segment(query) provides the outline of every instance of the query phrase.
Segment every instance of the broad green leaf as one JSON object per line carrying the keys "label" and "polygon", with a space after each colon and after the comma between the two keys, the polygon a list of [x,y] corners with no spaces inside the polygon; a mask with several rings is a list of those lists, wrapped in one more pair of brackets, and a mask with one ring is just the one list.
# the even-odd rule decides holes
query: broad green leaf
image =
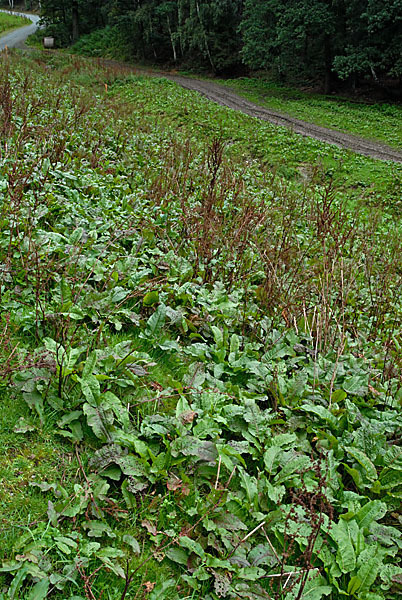
{"label": "broad green leaf", "polygon": [[115,559],[120,558],[124,558],[124,552],[118,548],[110,546],[109,546],[101,548],[97,553],[98,558],[99,557]]}
{"label": "broad green leaf", "polygon": [[382,488],[386,490],[390,490],[394,488],[402,485],[402,471],[398,470],[391,469],[385,468],[381,473],[379,479]]}
{"label": "broad green leaf", "polygon": [[376,521],[384,517],[387,511],[387,507],[385,503],[378,500],[374,500],[366,503],[357,513],[355,518],[358,524],[361,529],[365,529],[369,527],[373,521]]}
{"label": "broad green leaf", "polygon": [[130,546],[131,550],[136,554],[140,554],[141,550],[138,542],[132,535],[126,534],[125,534],[122,539],[124,543],[125,543]]}
{"label": "broad green leaf", "polygon": [[303,404],[300,410],[310,413],[315,414],[328,423],[333,427],[337,427],[337,420],[335,416],[326,408],[324,406],[308,404]]}
{"label": "broad green leaf", "polygon": [[252,566],[254,567],[245,567],[238,570],[236,574],[240,579],[243,579],[251,581],[256,581],[261,579],[265,574],[265,570],[259,567]]}
{"label": "broad green leaf", "polygon": [[116,461],[120,467],[124,474],[130,477],[134,476],[135,477],[139,476],[140,477],[146,475],[146,469],[144,463],[139,458],[132,454],[130,454],[116,459]]}
{"label": "broad green leaf", "polygon": [[160,305],[157,309],[151,316],[148,320],[146,329],[148,334],[154,337],[158,335],[165,323],[166,313],[166,307],[164,304],[160,304]]}
{"label": "broad green leaf", "polygon": [[76,551],[77,547],[77,543],[76,540],[74,540],[68,537],[64,536],[55,536],[54,540],[59,549],[66,554],[71,554],[72,550]]}
{"label": "broad green leaf", "polygon": [[49,583],[50,583],[48,578],[45,578],[35,584],[30,593],[27,599],[28,600],[44,600],[47,596],[49,588]]}
{"label": "broad green leaf", "polygon": [[149,600],[161,600],[162,598],[166,598],[166,596],[165,592],[175,586],[176,586],[176,580],[174,579],[170,579],[168,580],[163,582],[159,584],[154,588],[149,597]]}
{"label": "broad green leaf", "polygon": [[42,394],[35,391],[31,392],[23,392],[23,398],[24,400],[32,410],[36,411],[39,417],[41,424],[45,423],[44,422],[44,406]]}
{"label": "broad green leaf", "polygon": [[361,565],[356,576],[360,581],[359,592],[362,593],[369,592],[375,581],[382,566],[382,555],[377,545],[373,545],[363,551],[359,558],[359,562]]}
{"label": "broad green leaf", "polygon": [[48,506],[47,513],[49,520],[53,526],[53,527],[57,527],[58,515],[54,507],[53,503],[49,500],[48,502]]}
{"label": "broad green leaf", "polygon": [[280,463],[280,457],[283,451],[279,446],[274,446],[267,449],[267,450],[264,454],[264,461],[265,467],[268,473],[272,475],[277,469]]}
{"label": "broad green leaf", "polygon": [[116,465],[111,465],[102,471],[102,476],[111,479],[115,481],[119,481],[121,478],[122,472],[120,468]]}
{"label": "broad green leaf", "polygon": [[19,600],[21,597],[19,593],[21,588],[24,581],[27,576],[28,572],[26,566],[18,571],[11,583],[8,592],[8,600]]}
{"label": "broad green leaf", "polygon": [[[108,438],[108,430],[107,428],[108,422],[100,408],[95,408],[86,402],[83,406],[83,411],[86,416],[89,427],[91,427],[94,433],[99,439],[104,440]],[[110,417],[109,419],[109,425],[110,423]]]}
{"label": "broad green leaf", "polygon": [[174,548],[169,548],[166,553],[167,558],[168,558],[174,562],[181,564],[185,566],[188,564],[188,555],[183,548],[173,547]]}
{"label": "broad green leaf", "polygon": [[129,293],[129,290],[125,290],[125,289],[119,286],[115,288],[114,288],[111,295],[111,302],[115,304],[119,303],[127,297]]}
{"label": "broad green leaf", "polygon": [[20,417],[18,421],[15,425],[13,429],[14,432],[23,434],[34,431],[36,428],[35,426],[25,419],[25,417]]}
{"label": "broad green leaf", "polygon": [[344,382],[343,387],[344,391],[351,395],[363,396],[367,393],[368,389],[368,375],[364,374],[365,375],[358,375],[347,378]]}
{"label": "broad green leaf", "polygon": [[348,465],[346,463],[342,463],[342,464],[345,468],[348,474],[352,477],[357,488],[360,489],[365,486],[363,484],[363,479],[361,474],[359,470],[352,468]]}
{"label": "broad green leaf", "polygon": [[214,568],[218,568],[230,570],[235,570],[235,566],[229,562],[229,561],[222,558],[215,557],[208,554],[207,556],[206,554],[205,564],[207,567]]}
{"label": "broad green leaf", "polygon": [[70,424],[71,422],[79,419],[82,415],[82,411],[80,410],[75,410],[64,415],[57,423],[60,428],[62,428],[66,425]]}
{"label": "broad green leaf", "polygon": [[402,585],[402,567],[395,565],[391,564],[381,565],[380,576],[383,583],[381,587],[384,589],[388,589],[391,585],[395,583],[399,583],[399,585]]}
{"label": "broad green leaf", "polygon": [[136,497],[134,493],[129,490],[130,483],[128,479],[125,479],[122,484],[121,487],[122,494],[127,507],[129,510],[134,509],[136,508],[137,504]]}
{"label": "broad green leaf", "polygon": [[183,383],[188,386],[192,388],[198,388],[202,387],[206,379],[205,364],[201,362],[195,362],[190,365],[186,374],[183,379]]}
{"label": "broad green leaf", "polygon": [[356,557],[352,541],[350,527],[348,522],[342,519],[340,519],[338,523],[334,525],[330,531],[330,535],[337,545],[337,549],[336,560],[343,573],[348,573],[354,570],[356,566]]}
{"label": "broad green leaf", "polygon": [[397,446],[393,446],[388,449],[383,458],[386,469],[390,469],[402,471],[402,448]]}
{"label": "broad green leaf", "polygon": [[297,435],[294,433],[284,433],[274,436],[271,441],[270,439],[270,444],[273,446],[279,446],[283,448],[289,447],[292,448],[296,445],[297,439]]}
{"label": "broad green leaf", "polygon": [[101,537],[106,534],[110,538],[115,538],[116,535],[108,524],[103,522],[99,520],[94,520],[92,521],[84,521],[82,524],[83,527],[87,532],[88,537],[96,538]]}
{"label": "broad green leaf", "polygon": [[159,295],[158,291],[151,291],[146,294],[145,295],[143,299],[143,305],[146,306],[151,306],[157,304],[159,301]]}
{"label": "broad green leaf", "polygon": [[285,464],[278,473],[275,478],[275,483],[284,483],[287,479],[291,478],[294,474],[301,473],[305,471],[310,467],[312,467],[312,463],[311,458],[305,455],[301,455],[295,457],[286,463]]}
{"label": "broad green leaf", "polygon": [[182,413],[189,413],[191,410],[191,408],[186,397],[184,395],[180,395],[176,405],[176,418],[180,419],[179,418]]}
{"label": "broad green leaf", "polygon": [[279,505],[283,498],[286,492],[286,490],[285,486],[281,485],[275,485],[271,484],[267,479],[265,485],[265,486],[268,496],[272,502]]}
{"label": "broad green leaf", "polygon": [[364,468],[366,475],[369,480],[374,481],[377,479],[377,473],[376,468],[370,459],[366,455],[363,451],[353,447],[348,446],[343,449],[351,456]]}
{"label": "broad green leaf", "polygon": [[238,335],[236,334],[232,334],[230,341],[230,353],[235,354],[237,354],[239,350],[240,346],[240,340]]}
{"label": "broad green leaf", "polygon": [[358,591],[362,584],[360,577],[356,575],[351,578],[348,585],[348,594],[353,595]]}
{"label": "broad green leaf", "polygon": [[77,227],[70,236],[69,241],[69,243],[74,245],[78,243],[81,239],[83,235],[84,231],[82,227]]}
{"label": "broad green leaf", "polygon": [[219,349],[223,347],[223,333],[221,329],[213,325],[212,324],[211,328],[217,348]]}
{"label": "broad green leaf", "polygon": [[186,548],[189,550],[193,553],[202,558],[206,557],[205,556],[205,552],[201,545],[187,536],[181,536],[179,539],[179,543],[182,548]]}
{"label": "broad green leaf", "polygon": [[123,428],[129,428],[130,424],[130,420],[127,408],[123,405],[121,401],[116,395],[109,391],[102,394],[101,401],[101,407],[105,410],[112,410],[117,420],[122,424]]}
{"label": "broad green leaf", "polygon": [[84,396],[87,401],[91,406],[96,407],[98,403],[100,396],[100,384],[97,378],[92,374],[88,374],[84,377],[78,379],[80,383],[82,392]]}
{"label": "broad green leaf", "polygon": [[395,527],[387,526],[373,521],[369,526],[370,538],[380,543],[385,546],[395,546],[401,549],[402,545],[402,531],[401,531]]}
{"label": "broad green leaf", "polygon": [[324,597],[329,596],[333,591],[333,587],[326,585],[321,585],[317,584],[317,585],[303,592],[302,596],[303,600],[320,600]]}
{"label": "broad green leaf", "polygon": [[333,403],[337,403],[338,404],[343,402],[347,396],[347,394],[344,390],[338,389],[332,393],[332,395],[331,399]]}
{"label": "broad green leaf", "polygon": [[92,375],[97,362],[97,357],[96,352],[91,352],[86,360],[84,364],[84,367],[82,373],[82,380],[85,380],[88,376]]}
{"label": "broad green leaf", "polygon": [[117,576],[123,579],[125,579],[126,575],[125,571],[119,563],[118,561],[114,560],[108,556],[103,556],[100,552],[97,556],[106,566],[113,573]]}
{"label": "broad green leaf", "polygon": [[234,586],[236,594],[236,599],[243,600],[271,600],[271,596],[259,584],[255,582],[251,582],[247,583],[239,583]]}
{"label": "broad green leaf", "polygon": [[258,491],[256,478],[250,474],[242,468],[239,468],[239,475],[241,484],[247,495],[248,501],[252,504],[257,500],[258,496]]}

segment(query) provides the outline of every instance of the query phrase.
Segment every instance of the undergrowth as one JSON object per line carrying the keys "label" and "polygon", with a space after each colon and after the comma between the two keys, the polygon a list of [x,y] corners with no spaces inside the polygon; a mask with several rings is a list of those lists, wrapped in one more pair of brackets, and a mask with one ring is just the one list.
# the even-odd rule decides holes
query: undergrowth
{"label": "undergrowth", "polygon": [[7,532],[2,552],[0,599],[43,599],[234,598],[290,600],[353,597],[362,600],[389,600],[401,592],[401,366],[400,231],[398,182],[400,169],[306,140],[216,106],[161,79],[149,79],[84,60],[37,54],[32,58],[4,57],[0,79],[1,302],[0,379],[3,411],[0,434],[5,451],[1,468],[5,480],[0,519]]}

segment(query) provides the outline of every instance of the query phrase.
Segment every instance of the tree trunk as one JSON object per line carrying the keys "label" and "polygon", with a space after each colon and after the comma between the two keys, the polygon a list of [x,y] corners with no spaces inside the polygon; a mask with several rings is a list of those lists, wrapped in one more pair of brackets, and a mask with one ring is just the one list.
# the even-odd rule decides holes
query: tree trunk
{"label": "tree trunk", "polygon": [[73,0],[72,5],[72,36],[73,42],[77,41],[79,37],[79,19],[78,4],[77,0]]}
{"label": "tree trunk", "polygon": [[177,62],[177,56],[176,47],[175,45],[173,33],[171,29],[169,16],[167,16],[167,21],[170,38],[172,47],[173,56],[174,62]]}
{"label": "tree trunk", "polygon": [[214,71],[215,71],[215,67],[212,58],[209,47],[207,35],[202,21],[201,16],[199,4],[198,0],[196,0],[196,8],[199,21],[201,28],[202,33],[205,41],[205,47],[210,64],[213,70]]}
{"label": "tree trunk", "polygon": [[325,94],[329,94],[332,90],[332,58],[331,43],[330,36],[327,34],[324,39],[324,51],[325,69],[324,92]]}

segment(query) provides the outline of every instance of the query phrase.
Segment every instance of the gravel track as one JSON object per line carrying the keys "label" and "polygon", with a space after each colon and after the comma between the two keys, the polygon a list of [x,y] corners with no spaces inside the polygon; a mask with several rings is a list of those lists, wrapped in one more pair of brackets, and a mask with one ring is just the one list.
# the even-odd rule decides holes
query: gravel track
{"label": "gravel track", "polygon": [[270,122],[278,126],[283,126],[300,135],[313,138],[323,142],[335,145],[339,147],[349,149],[357,153],[377,159],[402,163],[402,152],[384,144],[303,121],[285,114],[262,107],[238,95],[226,87],[211,81],[199,80],[167,73],[159,73],[159,74],[187,89],[198,92],[210,100],[224,106],[262,120]]}

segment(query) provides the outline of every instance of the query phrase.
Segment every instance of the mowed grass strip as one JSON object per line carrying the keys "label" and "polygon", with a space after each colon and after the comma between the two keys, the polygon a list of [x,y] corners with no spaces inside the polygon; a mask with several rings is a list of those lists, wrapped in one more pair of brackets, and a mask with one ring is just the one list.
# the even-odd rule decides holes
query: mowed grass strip
{"label": "mowed grass strip", "polygon": [[269,109],[278,111],[308,122],[349,133],[369,139],[377,140],[396,148],[402,148],[402,108],[400,103],[385,102],[371,103],[341,97],[337,95],[327,96],[280,85],[263,78],[244,78],[225,80],[220,82],[250,100]]}
{"label": "mowed grass strip", "polygon": [[0,36],[12,30],[16,29],[25,25],[29,25],[31,22],[28,18],[22,17],[0,12]]}

